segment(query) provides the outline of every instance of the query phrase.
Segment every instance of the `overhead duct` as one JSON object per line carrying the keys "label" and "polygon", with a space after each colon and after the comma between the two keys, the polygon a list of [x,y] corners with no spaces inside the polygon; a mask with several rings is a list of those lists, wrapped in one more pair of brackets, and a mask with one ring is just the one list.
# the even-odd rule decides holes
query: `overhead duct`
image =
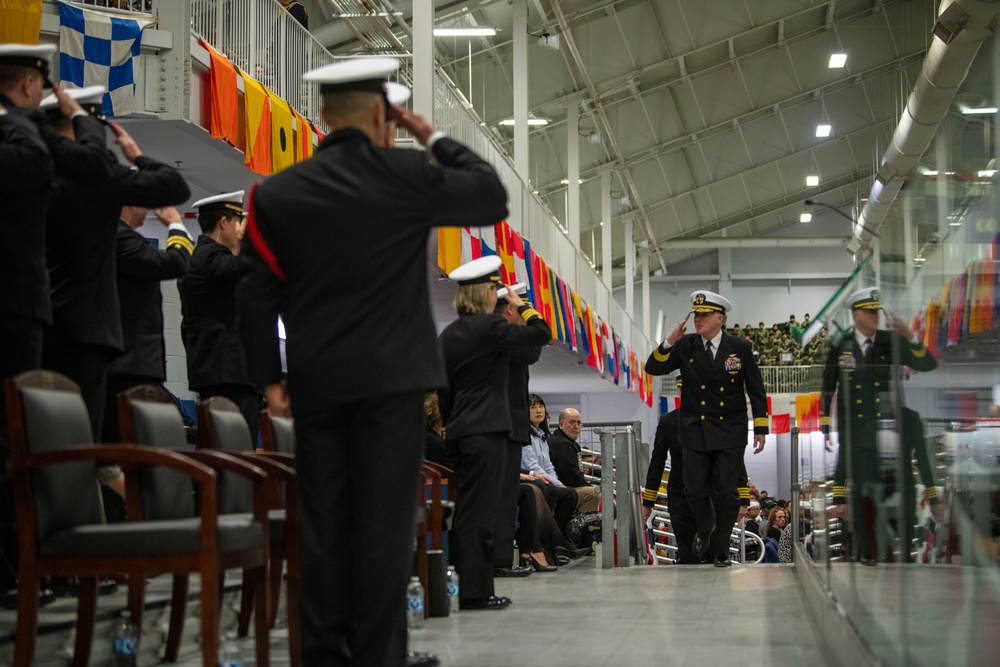
{"label": "overhead duct", "polygon": [[959,87],[965,79],[983,41],[993,34],[993,22],[1000,9],[997,0],[942,0],[930,47],[915,85],[889,147],[884,155],[854,233],[864,243],[868,243],[877,232],[898,192],[920,160],[949,109]]}
{"label": "overhead duct", "polygon": [[661,245],[665,251],[678,250],[689,250],[731,248],[770,248],[843,247],[848,237],[788,237],[776,238],[760,237],[748,238],[704,237],[695,239],[675,239],[666,241]]}
{"label": "overhead duct", "polygon": [[[331,2],[327,0],[336,13],[343,11],[345,6],[355,4],[356,15],[349,18],[337,18],[312,30],[313,35],[324,47],[331,49],[341,44],[358,39],[359,25],[351,25],[368,21],[380,20],[372,10],[371,3],[364,3],[358,0]],[[474,0],[434,0],[436,18],[474,9],[477,4]],[[394,12],[399,12],[401,19],[408,22],[412,19],[413,7],[413,0],[402,0],[394,3],[383,2],[382,5],[390,6]],[[384,25],[391,27],[394,22],[381,19]]]}

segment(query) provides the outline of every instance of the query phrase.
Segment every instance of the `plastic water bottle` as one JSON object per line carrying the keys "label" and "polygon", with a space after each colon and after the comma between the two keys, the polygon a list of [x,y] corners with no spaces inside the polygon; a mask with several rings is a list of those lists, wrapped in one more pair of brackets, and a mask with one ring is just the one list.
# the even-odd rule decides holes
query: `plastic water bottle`
{"label": "plastic water bottle", "polygon": [[459,584],[460,578],[453,566],[448,566],[446,574],[446,587],[449,604],[449,613],[453,614],[459,612]]}
{"label": "plastic water bottle", "polygon": [[244,667],[242,656],[238,646],[235,642],[235,633],[228,633],[220,648],[219,654],[218,667]]}
{"label": "plastic water bottle", "polygon": [[412,576],[410,582],[407,587],[407,622],[408,628],[415,629],[423,628],[424,622],[424,590],[417,576]]}
{"label": "plastic water bottle", "polygon": [[135,667],[137,663],[138,637],[135,625],[132,621],[130,612],[124,609],[121,613],[115,629],[113,644],[114,663],[116,667]]}

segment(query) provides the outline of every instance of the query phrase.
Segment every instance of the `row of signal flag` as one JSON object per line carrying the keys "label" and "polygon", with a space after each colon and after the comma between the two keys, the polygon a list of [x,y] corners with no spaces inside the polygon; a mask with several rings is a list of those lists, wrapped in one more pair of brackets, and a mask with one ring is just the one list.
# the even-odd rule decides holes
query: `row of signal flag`
{"label": "row of signal flag", "polygon": [[643,367],[644,356],[637,357],[634,351],[623,343],[621,337],[532,249],[529,241],[503,221],[491,229],[473,230],[467,227],[443,227],[438,229],[438,266],[447,274],[464,263],[483,256],[494,255],[501,257],[502,281],[509,286],[521,282],[527,283],[527,298],[541,314],[552,330],[552,338],[580,355],[589,367],[636,394],[650,407],[653,402],[652,377],[646,374]]}
{"label": "row of signal flag", "polygon": [[[807,394],[799,394],[791,398],[780,400],[779,405],[780,414],[774,414],[774,408],[771,395],[767,397],[767,409],[770,416],[770,432],[776,435],[791,432],[791,411],[792,405],[790,401],[794,400],[795,422],[799,429],[800,433],[816,432],[821,430],[821,392],[812,392]],[[674,401],[674,409],[680,409],[680,396],[675,396]],[[661,401],[661,410],[666,412],[666,404]]]}
{"label": "row of signal flag", "polygon": [[974,260],[967,265],[963,272],[944,285],[938,294],[931,298],[914,319],[913,328],[933,355],[937,358],[942,349],[960,344],[965,339],[991,330],[1000,312],[1000,289],[996,289],[1000,274],[997,268],[997,259],[1000,255],[1000,232],[994,236],[985,257]]}
{"label": "row of signal flag", "polygon": [[[243,151],[245,165],[254,172],[266,176],[280,171],[312,156],[314,135],[320,142],[324,135],[290,105],[267,87],[231,63],[229,59],[202,40],[201,44],[211,56],[209,108],[209,129],[212,137],[224,140]],[[239,114],[240,104],[237,77],[243,77],[243,113]]]}

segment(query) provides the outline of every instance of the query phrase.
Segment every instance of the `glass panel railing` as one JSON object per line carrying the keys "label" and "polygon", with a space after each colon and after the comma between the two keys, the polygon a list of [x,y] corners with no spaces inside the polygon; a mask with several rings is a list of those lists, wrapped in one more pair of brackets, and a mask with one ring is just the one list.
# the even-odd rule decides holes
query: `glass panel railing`
{"label": "glass panel railing", "polygon": [[[879,229],[872,255],[826,310],[833,350],[825,375],[825,390],[833,392],[830,450],[819,432],[801,435],[799,482],[813,524],[804,539],[829,591],[878,660],[888,665],[989,664],[994,660],[993,610],[1000,604],[1000,373],[1000,292],[997,288],[998,203],[996,161],[1000,151],[996,112],[967,115],[970,106],[993,107],[1000,94],[998,46],[992,41],[982,49],[931,147]],[[882,311],[851,310],[851,293],[863,287],[878,288]],[[866,353],[864,339],[874,341]]]}

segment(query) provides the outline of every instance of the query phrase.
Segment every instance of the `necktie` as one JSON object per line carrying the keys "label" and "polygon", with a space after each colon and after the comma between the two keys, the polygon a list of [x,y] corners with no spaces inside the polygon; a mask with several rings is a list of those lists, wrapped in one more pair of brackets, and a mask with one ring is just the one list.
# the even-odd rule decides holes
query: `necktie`
{"label": "necktie", "polygon": [[868,353],[871,346],[871,338],[866,338],[864,342],[862,347],[863,355],[867,356]]}
{"label": "necktie", "polygon": [[713,346],[711,341],[707,341],[705,346],[705,350],[710,360],[714,359],[713,350]]}

